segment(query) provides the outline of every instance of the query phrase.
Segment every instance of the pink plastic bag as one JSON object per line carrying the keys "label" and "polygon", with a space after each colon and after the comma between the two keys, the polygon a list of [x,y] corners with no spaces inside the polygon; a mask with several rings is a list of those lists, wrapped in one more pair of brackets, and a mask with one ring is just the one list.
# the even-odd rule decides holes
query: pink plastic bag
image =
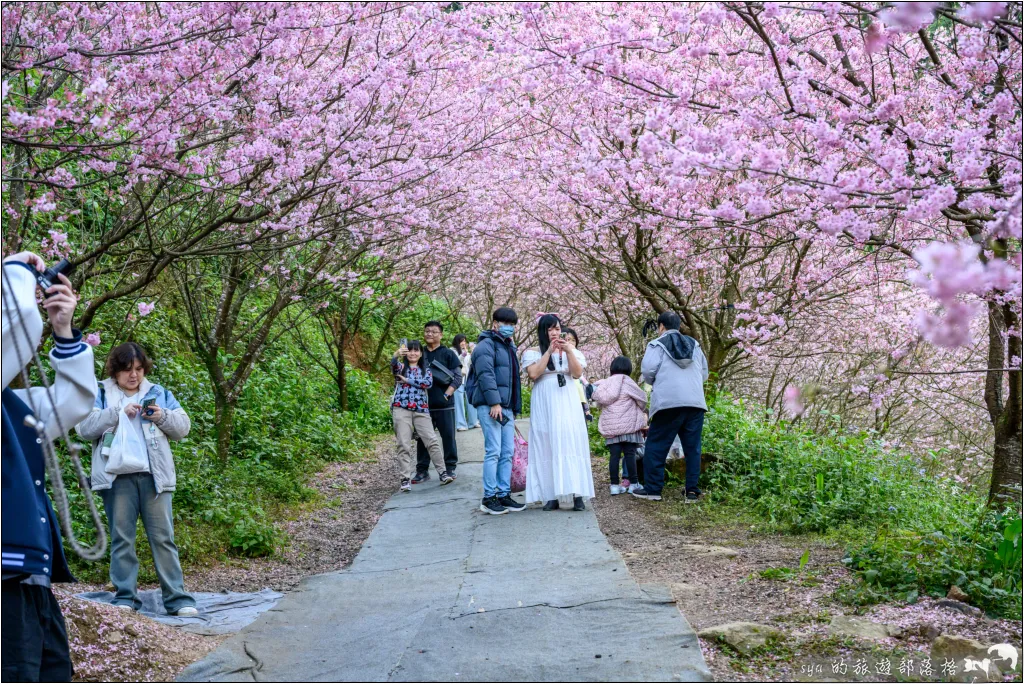
{"label": "pink plastic bag", "polygon": [[514,443],[514,452],[512,461],[511,484],[511,488],[512,492],[521,492],[525,490],[526,485],[528,462],[528,442],[522,435],[517,427],[515,432]]}

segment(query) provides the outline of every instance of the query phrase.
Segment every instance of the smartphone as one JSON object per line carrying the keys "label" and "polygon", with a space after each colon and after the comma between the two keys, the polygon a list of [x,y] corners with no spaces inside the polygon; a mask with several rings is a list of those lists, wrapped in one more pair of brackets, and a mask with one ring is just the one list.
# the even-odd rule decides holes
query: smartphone
{"label": "smartphone", "polygon": [[142,409],[145,415],[152,415],[153,411],[151,407],[155,404],[155,398],[149,398],[142,401]]}
{"label": "smartphone", "polygon": [[503,426],[507,425],[507,423],[511,420],[505,415],[503,411],[499,419],[499,423]]}

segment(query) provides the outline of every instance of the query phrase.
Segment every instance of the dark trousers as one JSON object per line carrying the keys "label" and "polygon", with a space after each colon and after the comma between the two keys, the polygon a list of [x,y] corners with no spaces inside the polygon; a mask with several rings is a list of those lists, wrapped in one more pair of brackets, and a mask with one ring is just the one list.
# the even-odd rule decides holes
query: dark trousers
{"label": "dark trousers", "polygon": [[2,682],[70,682],[73,672],[64,620],[58,603],[49,587],[24,584],[16,577],[2,582],[2,662]]}
{"label": "dark trousers", "polygon": [[631,484],[638,483],[636,460],[637,443],[614,443],[608,445],[610,455],[609,466],[610,480],[611,484],[620,484],[620,478],[619,471],[620,469],[620,459],[627,478]]}
{"label": "dark trousers", "polygon": [[[430,409],[430,415],[433,426],[440,434],[443,453],[446,468],[449,472],[454,473],[458,463],[458,458],[456,442],[456,418],[454,408],[442,410]],[[417,474],[429,473],[431,463],[428,451],[422,442],[417,438]]]}
{"label": "dark trousers", "polygon": [[650,493],[661,494],[665,481],[665,463],[675,437],[679,436],[686,461],[686,490],[699,492],[698,483],[700,473],[701,439],[705,410],[686,406],[659,410],[651,420],[649,431],[645,444],[645,451],[643,467],[644,475],[644,490]]}

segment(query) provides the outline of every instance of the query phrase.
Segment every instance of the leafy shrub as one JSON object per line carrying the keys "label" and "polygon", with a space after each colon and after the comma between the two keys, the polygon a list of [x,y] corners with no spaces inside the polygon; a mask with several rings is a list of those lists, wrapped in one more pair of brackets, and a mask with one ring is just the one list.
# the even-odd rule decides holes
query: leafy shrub
{"label": "leafy shrub", "polygon": [[712,398],[705,424],[703,449],[712,462],[702,477],[709,500],[734,506],[757,518],[767,530],[791,533],[815,532],[836,534],[848,541],[847,565],[864,581],[862,586],[846,590],[847,598],[861,602],[893,595],[914,601],[921,594],[944,595],[953,583],[961,587],[976,604],[999,614],[1021,613],[1021,517],[1019,509],[997,514],[986,510],[985,501],[973,492],[932,476],[933,464],[886,448],[872,434],[844,432],[838,427],[820,435],[783,423],[767,423],[756,418],[742,403],[724,394]]}
{"label": "leafy shrub", "polygon": [[953,584],[966,592],[974,604],[998,614],[1019,616],[1021,612],[1021,537],[1022,521],[1019,512],[987,512],[979,523],[967,521],[946,531],[936,530],[926,533],[913,530],[883,528],[872,541],[850,549],[843,561],[878,593],[892,592],[912,601],[920,594],[943,596]]}
{"label": "leafy shrub", "polygon": [[248,556],[264,556],[271,555],[277,546],[280,535],[273,524],[258,520],[248,516],[244,516],[237,519],[231,527],[229,539],[230,548],[239,555]]}

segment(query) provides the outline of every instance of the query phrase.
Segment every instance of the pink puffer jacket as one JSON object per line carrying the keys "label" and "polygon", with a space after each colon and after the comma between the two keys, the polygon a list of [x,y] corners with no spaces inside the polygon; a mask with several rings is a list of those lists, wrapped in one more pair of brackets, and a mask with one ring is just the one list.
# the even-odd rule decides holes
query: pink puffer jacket
{"label": "pink puffer jacket", "polygon": [[592,398],[602,409],[598,425],[600,434],[606,438],[634,433],[647,426],[646,406],[647,398],[646,394],[628,375],[616,374],[598,383]]}

